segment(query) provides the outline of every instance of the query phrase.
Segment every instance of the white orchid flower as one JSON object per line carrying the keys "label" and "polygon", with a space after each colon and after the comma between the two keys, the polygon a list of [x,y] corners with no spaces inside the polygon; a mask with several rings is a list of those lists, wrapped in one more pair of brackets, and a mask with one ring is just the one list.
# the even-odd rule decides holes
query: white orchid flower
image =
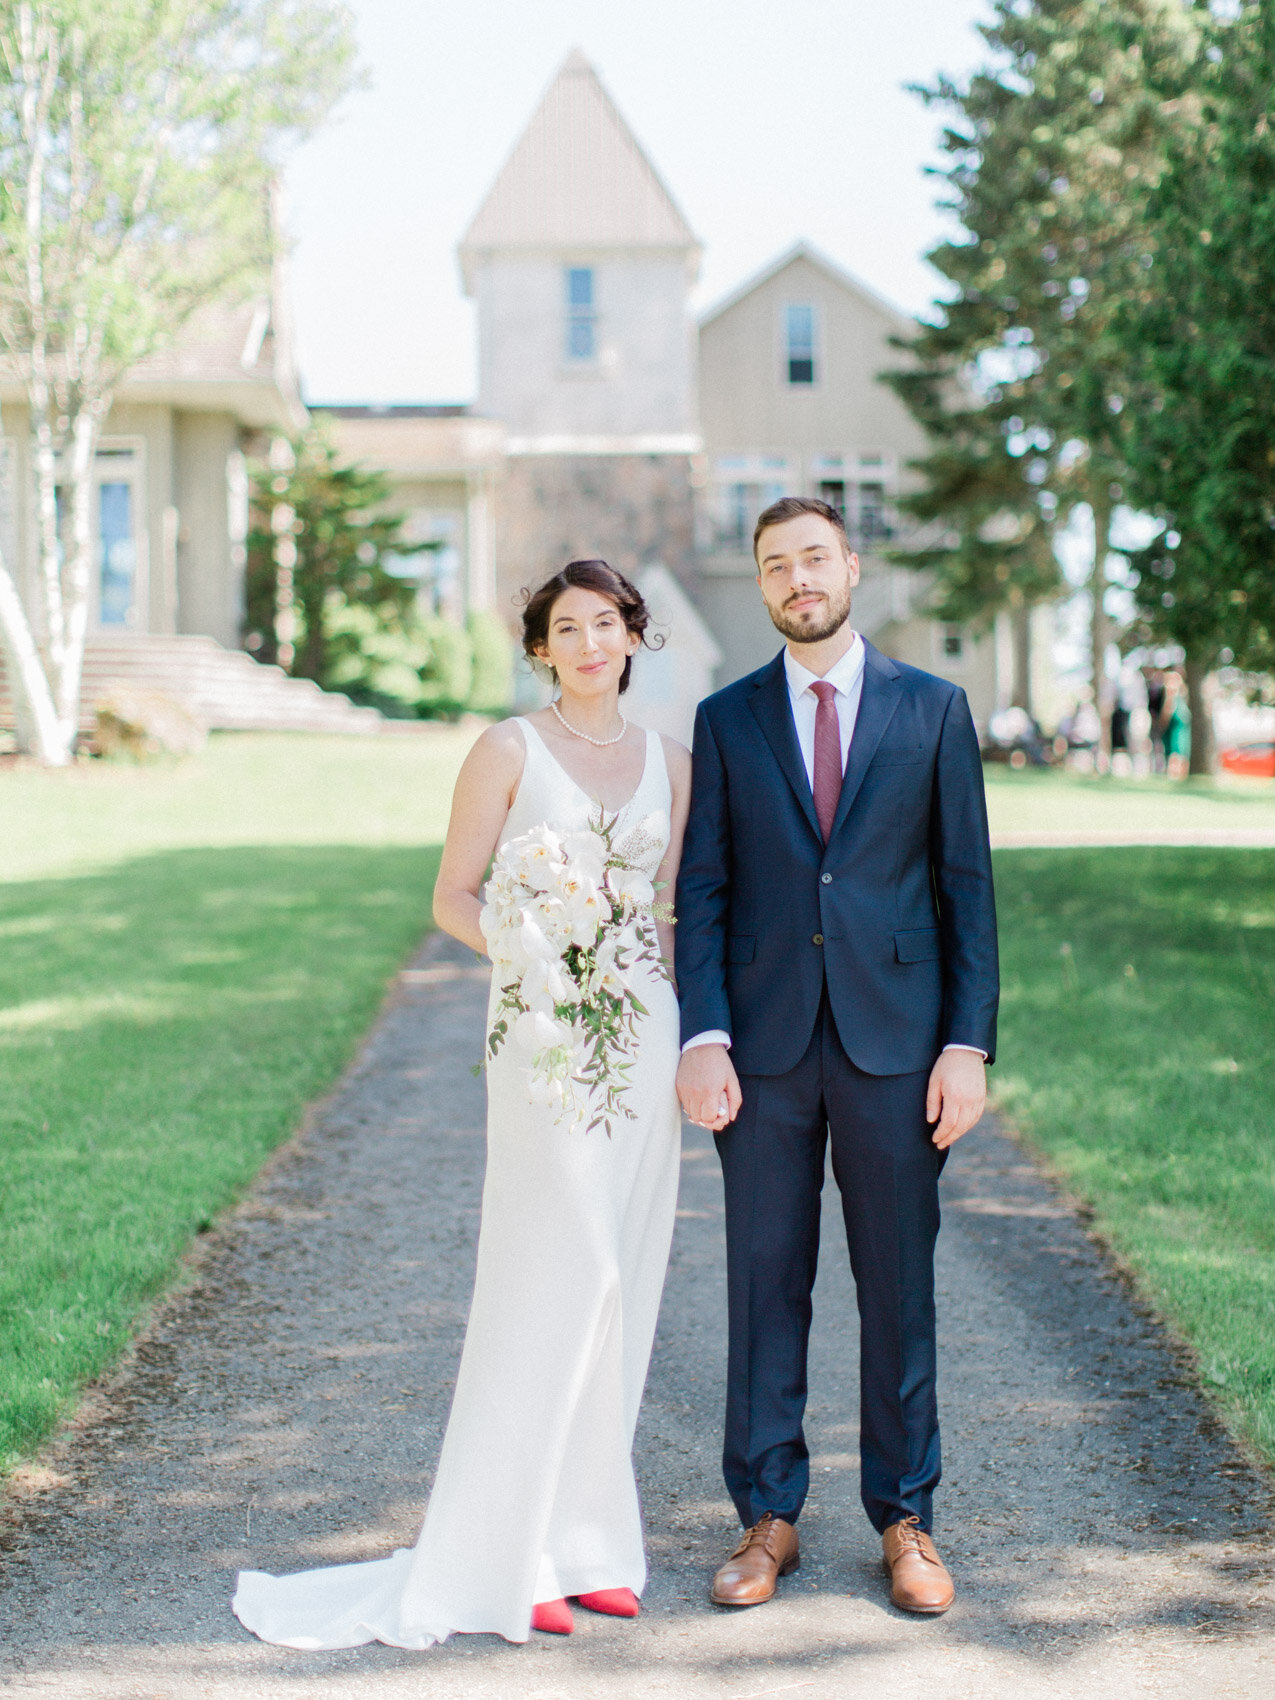
{"label": "white orchid flower", "polygon": [[511,868],[518,879],[533,890],[542,891],[549,889],[558,877],[563,863],[562,842],[549,826],[542,826],[512,841],[507,847]]}
{"label": "white orchid flower", "polygon": [[600,927],[611,918],[611,905],[597,889],[576,893],[566,906],[571,925],[571,941],[583,948],[589,948],[596,943]]}
{"label": "white orchid flower", "polygon": [[556,1005],[571,1002],[575,990],[558,962],[536,957],[528,966],[521,983],[522,1000],[531,1008],[543,1010],[551,1015]]}
{"label": "white orchid flower", "polygon": [[650,879],[638,869],[613,867],[607,870],[606,883],[614,896],[628,907],[645,907],[650,905],[654,898],[654,888]]}
{"label": "white orchid flower", "polygon": [[560,952],[555,942],[550,939],[536,920],[529,915],[525,914],[517,933],[518,942],[529,961],[539,959],[551,961],[559,957]]}
{"label": "white orchid flower", "polygon": [[602,882],[608,855],[606,843],[600,835],[591,831],[570,833],[561,840],[562,850],[567,866],[598,884]]}
{"label": "white orchid flower", "polygon": [[560,1047],[569,1041],[571,1030],[567,1023],[559,1020],[541,1010],[528,1010],[518,1016],[514,1024],[514,1034],[519,1044],[539,1054]]}

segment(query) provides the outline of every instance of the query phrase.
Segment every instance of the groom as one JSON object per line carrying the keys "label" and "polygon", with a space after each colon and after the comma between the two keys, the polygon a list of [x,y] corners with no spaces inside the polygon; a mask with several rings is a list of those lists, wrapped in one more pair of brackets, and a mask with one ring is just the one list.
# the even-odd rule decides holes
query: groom
{"label": "groom", "polygon": [[947,1610],[954,1590],[928,1531],[941,1462],[935,1388],[934,1248],[939,1224],[938,1181],[949,1147],[982,1116],[998,998],[996,929],[979,746],[963,691],[948,682],[889,660],[853,631],[848,618],[859,569],[837,510],[818,500],[785,497],[762,512],[753,535],[761,596],[787,647],[767,665],[702,702],[695,723],[692,798],[678,881],[676,952],[683,1044],[677,1090],[688,1117],[715,1132],[725,1183],[730,1346],[723,1472],[746,1533],[713,1581],[712,1600],[726,1606],[758,1605],[799,1562],[796,1524],[809,1484],[802,1424],[826,1142],[839,1188],[861,1321],[860,1495],[879,1534],[895,1605],[926,1614]]}

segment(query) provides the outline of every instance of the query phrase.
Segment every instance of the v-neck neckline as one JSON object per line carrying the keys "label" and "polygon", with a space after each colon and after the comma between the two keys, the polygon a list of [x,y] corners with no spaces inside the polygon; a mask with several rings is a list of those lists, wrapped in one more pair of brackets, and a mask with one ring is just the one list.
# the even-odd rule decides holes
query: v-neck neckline
{"label": "v-neck neckline", "polygon": [[652,733],[646,729],[642,772],[636,786],[627,800],[613,810],[600,800],[590,795],[553,754],[542,735],[527,717],[523,716],[519,719],[533,734],[547,758],[586,801],[602,810],[604,814],[611,813],[617,816],[629,808],[636,799],[645,784],[649,768]]}

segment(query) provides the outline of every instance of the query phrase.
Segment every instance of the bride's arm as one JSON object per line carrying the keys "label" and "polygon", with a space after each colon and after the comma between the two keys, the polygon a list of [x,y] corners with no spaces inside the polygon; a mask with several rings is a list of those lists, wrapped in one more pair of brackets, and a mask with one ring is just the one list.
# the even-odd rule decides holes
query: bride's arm
{"label": "bride's arm", "polygon": [[[682,845],[689,805],[691,766],[690,752],[674,739],[664,736],[662,740],[672,795],[670,837],[668,847],[656,875],[656,881],[661,887],[656,896],[657,905],[673,904]],[[657,930],[662,954],[671,974],[674,960],[674,927],[672,921],[657,921]]]}
{"label": "bride's arm", "polygon": [[523,768],[525,749],[521,734],[509,720],[485,730],[468,755],[457,779],[447,834],[433,898],[433,916],[439,927],[485,956],[488,947],[478,922],[482,906],[478,893],[498,844]]}

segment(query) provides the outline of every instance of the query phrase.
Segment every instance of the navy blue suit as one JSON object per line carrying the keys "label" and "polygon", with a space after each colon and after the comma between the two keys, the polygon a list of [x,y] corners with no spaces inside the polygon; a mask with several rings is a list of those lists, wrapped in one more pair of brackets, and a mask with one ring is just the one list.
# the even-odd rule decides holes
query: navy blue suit
{"label": "navy blue suit", "polygon": [[717,1139],[725,1180],[731,1333],[724,1470],[745,1525],[769,1511],[792,1522],[801,1510],[809,1478],[802,1422],[806,1393],[806,1354],[826,1144],[830,1138],[862,1320],[860,1467],[865,1508],[878,1530],[914,1512],[928,1529],[940,1465],[934,1370],[933,1250],[938,1228],[937,1182],[943,1163],[923,1113],[929,1072],[944,1044],[961,1042],[994,1054],[998,981],[994,900],[978,742],[963,691],[947,682],[890,660],[866,643],[862,694],[834,823],[824,845],[793,721],[782,657],[702,702],[696,718],[691,806],[678,881],[676,953],[683,1040],[713,1028],[729,1032],[744,1099],[739,1116]]}

